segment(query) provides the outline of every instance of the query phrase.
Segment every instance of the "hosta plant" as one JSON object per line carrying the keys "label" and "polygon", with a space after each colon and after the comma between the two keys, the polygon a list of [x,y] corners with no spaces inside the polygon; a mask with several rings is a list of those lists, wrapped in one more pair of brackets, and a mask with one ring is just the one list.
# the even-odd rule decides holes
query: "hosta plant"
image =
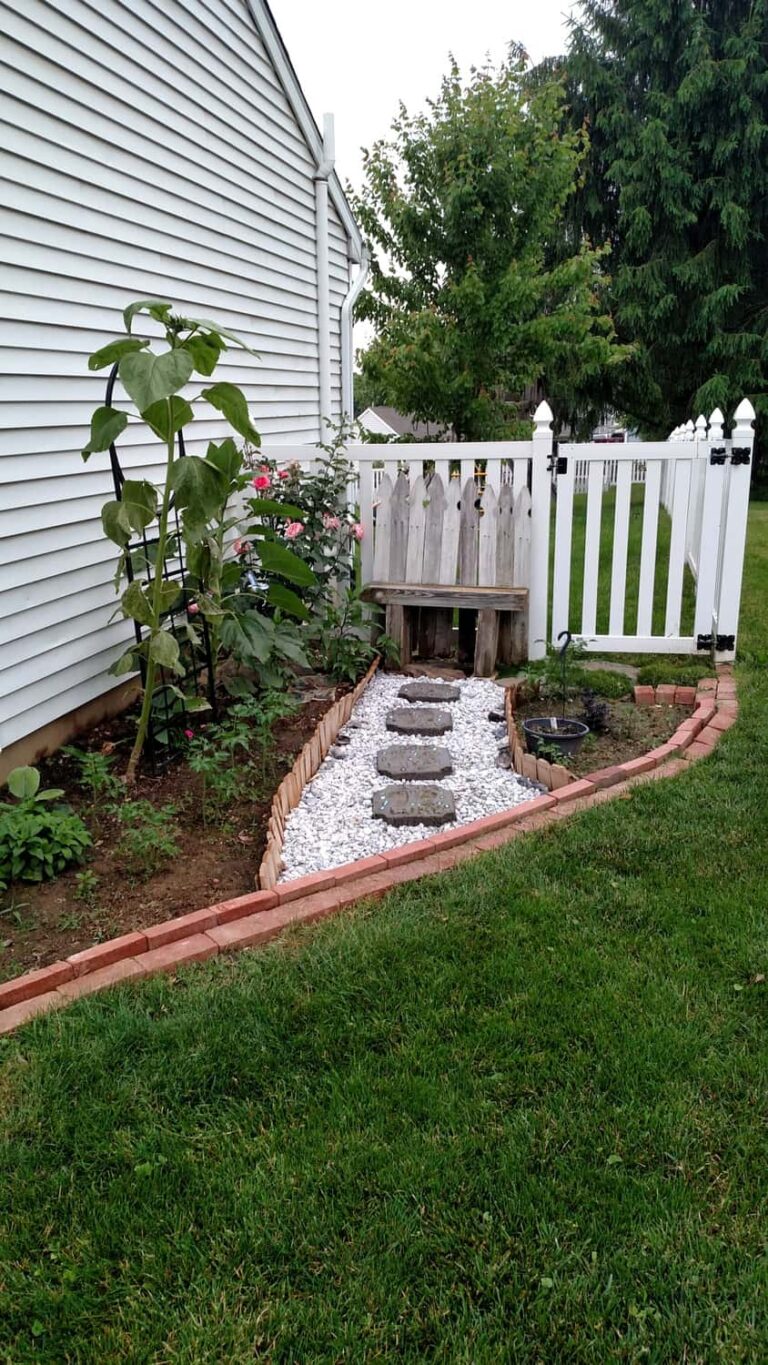
{"label": "hosta plant", "polygon": [[4,891],[15,881],[37,882],[51,878],[72,864],[82,861],[92,839],[82,820],[66,805],[58,803],[63,793],[60,789],[40,790],[40,774],[34,767],[23,767],[12,770],[8,778],[8,789],[15,802],[0,805],[0,890]]}

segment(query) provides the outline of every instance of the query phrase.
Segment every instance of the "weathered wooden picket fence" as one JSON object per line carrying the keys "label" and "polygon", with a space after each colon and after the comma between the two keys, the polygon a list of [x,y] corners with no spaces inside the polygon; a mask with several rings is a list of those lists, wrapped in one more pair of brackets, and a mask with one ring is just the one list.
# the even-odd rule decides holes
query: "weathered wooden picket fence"
{"label": "weathered wooden picket fence", "polygon": [[[391,513],[383,510],[399,489],[400,519],[412,517],[416,535],[400,581],[424,586],[435,572],[437,585],[492,586],[527,590],[527,655],[536,660],[566,629],[595,652],[690,653],[713,648],[719,662],[735,657],[754,436],[754,408],[745,399],[736,410],[731,437],[723,436],[724,418],[718,410],[661,442],[566,443],[553,450],[551,409],[543,402],[535,413],[533,435],[529,441],[395,446],[350,444],[345,451],[357,469],[359,514],[366,531],[361,548],[363,584],[391,576],[391,538]],[[627,597],[631,517],[641,517],[637,602],[630,617]],[[429,528],[430,485],[444,513],[439,561]],[[468,543],[477,548],[463,558],[459,549],[461,505],[476,510]],[[263,454],[282,462],[312,459],[307,447],[268,447]],[[682,629],[686,569],[693,576],[695,604],[691,629]],[[501,519],[518,517],[510,566],[498,526]],[[583,566],[574,564],[574,516],[584,519]],[[600,592],[607,580],[607,628],[598,629]],[[605,486],[611,488],[612,524],[604,526]],[[578,567],[583,579],[579,601],[571,591]],[[550,594],[550,550],[554,519],[554,568]],[[669,518],[669,535],[659,539],[660,518]],[[642,487],[642,507],[631,497],[635,487]],[[654,621],[661,601],[661,624]]]}

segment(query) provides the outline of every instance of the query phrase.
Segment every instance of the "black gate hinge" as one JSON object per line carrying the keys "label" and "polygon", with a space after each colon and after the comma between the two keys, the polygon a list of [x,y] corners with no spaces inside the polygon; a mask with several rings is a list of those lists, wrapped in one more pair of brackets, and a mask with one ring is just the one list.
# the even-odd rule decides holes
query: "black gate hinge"
{"label": "black gate hinge", "polygon": [[724,465],[726,457],[726,449],[723,445],[722,447],[711,447],[710,452],[710,465]]}
{"label": "black gate hinge", "polygon": [[550,460],[549,467],[550,472],[554,472],[558,475],[567,474],[568,462],[567,457],[552,455]]}
{"label": "black gate hinge", "polygon": [[735,646],[735,635],[718,634],[714,636],[711,634],[699,634],[697,637],[696,649],[701,650],[711,651],[714,643],[714,649],[718,652],[732,651]]}
{"label": "black gate hinge", "polygon": [[731,465],[749,465],[751,453],[750,447],[732,447],[731,456]]}

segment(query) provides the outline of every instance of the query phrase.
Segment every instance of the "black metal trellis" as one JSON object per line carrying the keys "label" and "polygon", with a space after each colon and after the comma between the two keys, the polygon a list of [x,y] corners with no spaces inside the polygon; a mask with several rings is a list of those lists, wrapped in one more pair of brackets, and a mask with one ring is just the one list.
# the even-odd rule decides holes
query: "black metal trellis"
{"label": "black metal trellis", "polygon": [[[184,747],[184,732],[189,726],[188,712],[177,692],[206,698],[211,709],[206,713],[212,720],[217,718],[216,683],[209,628],[205,616],[190,613],[196,590],[190,587],[177,508],[172,499],[171,508],[174,528],[169,537],[162,570],[164,580],[178,582],[180,590],[178,602],[164,614],[164,621],[178,643],[184,676],[170,675],[163,667],[157,670],[152,709],[145,751],[148,755],[153,773],[163,770],[180,755]],[[129,583],[141,575],[149,584],[155,563],[158,539],[144,531],[125,547],[125,574]],[[121,501],[125,478],[114,442],[108,448],[116,500]],[[108,377],[105,395],[105,406],[111,409],[118,367],[115,362]],[[134,629],[137,645],[145,639],[144,628],[134,620]],[[179,458],[186,456],[182,430],[177,433]],[[141,655],[139,662],[142,684],[146,686],[146,659]],[[195,630],[189,630],[193,619]]]}

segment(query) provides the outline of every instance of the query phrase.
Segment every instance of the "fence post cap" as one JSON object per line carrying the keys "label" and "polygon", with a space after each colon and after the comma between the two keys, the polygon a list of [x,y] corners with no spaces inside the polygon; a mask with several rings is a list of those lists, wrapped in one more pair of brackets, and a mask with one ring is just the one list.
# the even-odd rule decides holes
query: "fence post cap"
{"label": "fence post cap", "polygon": [[716,407],[712,412],[709,420],[711,424],[722,424],[724,421],[724,416],[720,408]]}
{"label": "fence post cap", "polygon": [[706,430],[707,425],[707,421],[706,416],[701,412],[696,419],[695,426],[698,431]]}
{"label": "fence post cap", "polygon": [[744,398],[737,407],[734,414],[735,420],[742,424],[753,422],[756,416],[755,410],[749,399]]}
{"label": "fence post cap", "polygon": [[549,427],[553,420],[553,413],[547,401],[542,399],[535,412],[533,418],[534,424],[537,426]]}

